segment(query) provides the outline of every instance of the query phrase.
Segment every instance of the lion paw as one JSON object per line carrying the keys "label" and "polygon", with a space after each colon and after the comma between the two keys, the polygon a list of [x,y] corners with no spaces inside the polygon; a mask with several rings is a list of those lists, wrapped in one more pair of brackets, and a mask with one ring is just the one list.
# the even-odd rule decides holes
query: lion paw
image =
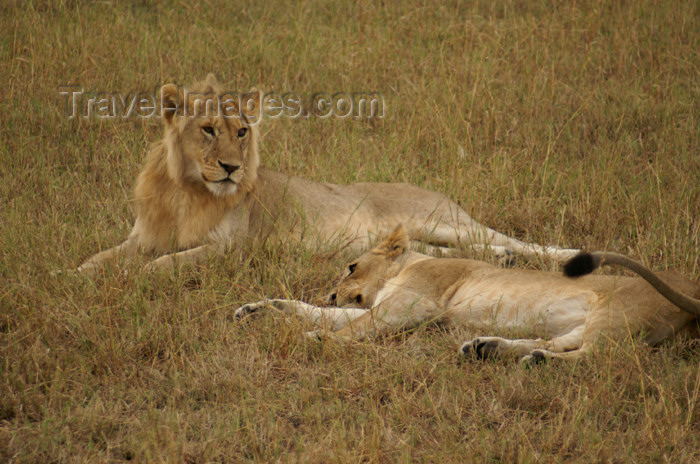
{"label": "lion paw", "polygon": [[304,335],[305,338],[316,341],[327,340],[342,343],[350,341],[350,339],[331,331],[321,329],[317,329],[317,330],[305,332]]}
{"label": "lion paw", "polygon": [[304,333],[304,337],[309,340],[318,341],[322,340],[324,333],[320,330],[315,330],[313,331],[309,331]]}
{"label": "lion paw", "polygon": [[498,339],[490,337],[480,337],[464,343],[460,349],[460,353],[465,356],[475,356],[479,359],[485,359],[493,357],[499,353],[499,344]]}
{"label": "lion paw", "polygon": [[267,306],[269,301],[264,300],[256,303],[251,303],[244,305],[240,307],[235,311],[235,315],[236,319],[241,319]]}
{"label": "lion paw", "polygon": [[148,274],[155,273],[162,270],[172,269],[175,263],[174,259],[168,255],[164,255],[148,263],[143,267],[143,271]]}
{"label": "lion paw", "polygon": [[529,367],[537,364],[541,364],[549,360],[551,356],[548,356],[546,351],[537,349],[535,349],[529,354],[522,357],[519,361],[521,365]]}
{"label": "lion paw", "polygon": [[502,267],[514,267],[517,261],[516,257],[512,251],[506,248],[502,253],[500,252],[496,253],[495,256],[497,260],[498,265]]}
{"label": "lion paw", "polygon": [[264,307],[273,308],[285,312],[291,312],[294,307],[295,302],[291,300],[277,299],[268,299],[253,303],[249,303],[239,308],[234,312],[237,319],[241,318],[258,311]]}
{"label": "lion paw", "polygon": [[53,270],[49,272],[49,276],[52,278],[63,278],[67,276],[79,276],[82,274],[79,269],[68,269],[64,270],[58,269],[60,270]]}

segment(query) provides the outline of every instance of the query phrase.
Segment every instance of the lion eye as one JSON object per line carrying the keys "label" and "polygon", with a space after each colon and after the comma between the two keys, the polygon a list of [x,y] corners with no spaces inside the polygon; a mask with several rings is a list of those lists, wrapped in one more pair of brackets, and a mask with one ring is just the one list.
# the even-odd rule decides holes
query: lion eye
{"label": "lion eye", "polygon": [[203,126],[202,129],[203,132],[211,136],[214,136],[215,132],[213,127],[209,126]]}
{"label": "lion eye", "polygon": [[351,275],[355,270],[357,266],[357,263],[352,263],[354,264],[350,264],[348,268]]}
{"label": "lion eye", "polygon": [[239,138],[241,138],[245,136],[247,132],[247,128],[243,127],[245,128],[240,128],[237,133]]}

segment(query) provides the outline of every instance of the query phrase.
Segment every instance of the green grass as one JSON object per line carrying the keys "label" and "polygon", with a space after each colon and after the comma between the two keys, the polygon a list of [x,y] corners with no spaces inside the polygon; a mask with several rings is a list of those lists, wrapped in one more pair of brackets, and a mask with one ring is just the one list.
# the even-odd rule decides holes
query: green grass
{"label": "green grass", "polygon": [[[157,120],[67,120],[58,86],[73,83],[89,90],[148,91],[167,82],[187,84],[212,72],[233,88],[297,93],[378,91],[387,99],[387,118],[373,121],[280,119],[265,122],[261,148],[264,165],[322,181],[406,181],[448,194],[483,223],[528,241],[624,252],[655,269],[676,269],[696,280],[700,278],[700,10],[697,2],[500,1],[431,3],[297,2],[112,2],[11,0],[0,5],[0,157],[0,462],[483,462],[696,462],[700,457],[700,346],[697,341],[675,341],[652,351],[638,343],[604,344],[586,361],[524,369],[509,362],[457,361],[456,347],[474,334],[467,329],[424,328],[392,338],[346,346],[305,341],[301,334],[308,326],[273,313],[239,322],[232,316],[236,306],[265,297],[294,297],[317,302],[330,288],[343,260],[289,247],[258,247],[241,256],[229,255],[202,268],[168,275],[108,272],[95,278],[48,278],[49,270],[75,267],[89,256],[124,239],[132,226],[131,190],[150,143],[161,137]],[[522,259],[518,265],[547,268],[551,264]]]}

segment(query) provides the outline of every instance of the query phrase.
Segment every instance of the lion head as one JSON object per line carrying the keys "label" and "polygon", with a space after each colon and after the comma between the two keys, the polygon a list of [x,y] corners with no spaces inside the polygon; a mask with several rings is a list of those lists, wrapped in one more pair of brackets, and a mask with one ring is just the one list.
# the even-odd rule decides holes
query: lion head
{"label": "lion head", "polygon": [[161,89],[162,112],[165,131],[164,139],[167,146],[167,166],[170,177],[179,184],[202,184],[212,195],[223,197],[249,190],[256,180],[259,161],[257,148],[258,130],[256,124],[260,107],[260,93],[256,91],[243,95],[235,95],[223,91],[213,74],[209,74],[204,82],[198,83],[187,89],[180,88],[174,84],[164,85]]}
{"label": "lion head", "polygon": [[134,193],[137,218],[132,234],[143,249],[164,253],[177,249],[186,249],[202,244],[221,224],[226,213],[254,189],[258,174],[259,163],[257,122],[260,118],[260,94],[256,91],[243,95],[233,95],[222,90],[212,73],[205,80],[186,89],[170,83],[161,88],[162,119],[164,127],[164,138],[152,146],[146,163],[137,180]]}

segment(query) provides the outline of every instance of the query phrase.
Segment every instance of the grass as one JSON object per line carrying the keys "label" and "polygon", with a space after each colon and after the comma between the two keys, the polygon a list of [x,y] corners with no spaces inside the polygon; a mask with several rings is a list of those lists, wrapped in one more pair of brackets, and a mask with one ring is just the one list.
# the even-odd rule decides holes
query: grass
{"label": "grass", "polygon": [[[107,272],[95,278],[48,278],[49,270],[76,267],[87,257],[126,238],[133,221],[130,193],[149,144],[161,136],[157,120],[66,119],[58,86],[73,83],[89,90],[146,91],[168,82],[187,84],[212,72],[235,88],[301,93],[379,91],[387,101],[387,118],[369,121],[321,119],[265,121],[261,150],[265,166],[323,181],[406,181],[448,194],[483,223],[525,240],[627,253],[655,269],[676,269],[696,280],[700,278],[700,13],[697,2],[428,2],[294,2],[112,2],[11,0],[0,5],[0,87],[0,445],[1,462],[485,462],[696,462],[700,457],[700,346],[697,341],[676,341],[652,350],[634,341],[602,344],[588,361],[523,368],[508,362],[457,361],[456,347],[474,334],[467,328],[424,328],[388,339],[345,346],[303,340],[303,324],[272,313],[237,323],[232,316],[236,306],[268,296],[317,300],[328,291],[344,260],[290,247],[257,247],[240,256],[229,255],[200,269],[165,275]],[[552,264],[522,259],[518,265],[547,268]]]}

